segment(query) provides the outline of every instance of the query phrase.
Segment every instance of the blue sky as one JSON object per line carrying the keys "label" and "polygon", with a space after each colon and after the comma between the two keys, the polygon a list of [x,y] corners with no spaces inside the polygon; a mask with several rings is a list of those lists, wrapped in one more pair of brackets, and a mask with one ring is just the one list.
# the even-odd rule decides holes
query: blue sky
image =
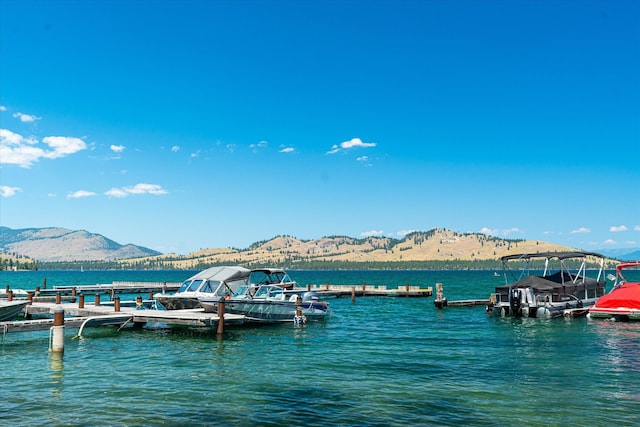
{"label": "blue sky", "polygon": [[401,237],[409,231],[440,228],[512,238],[539,239],[589,250],[640,246],[640,166],[640,1],[256,1],[116,1],[60,1],[0,0],[0,225],[13,228],[64,227],[102,234],[121,244],[133,243],[164,252],[186,253],[203,248],[230,246],[240,248],[283,233],[307,240],[332,235]]}

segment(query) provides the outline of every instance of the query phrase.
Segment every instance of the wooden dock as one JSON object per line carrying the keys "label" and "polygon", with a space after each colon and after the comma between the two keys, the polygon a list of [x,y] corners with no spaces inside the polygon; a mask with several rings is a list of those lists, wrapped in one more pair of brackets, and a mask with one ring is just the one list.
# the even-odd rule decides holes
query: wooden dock
{"label": "wooden dock", "polygon": [[[56,304],[52,303],[34,303],[25,307],[25,312],[28,317],[34,316],[53,315],[56,310],[64,309],[64,323],[66,327],[75,328],[82,328],[85,324],[89,326],[100,325],[116,325],[129,323],[141,325],[152,323],[158,323],[170,326],[186,326],[191,327],[214,328],[218,326],[220,319],[216,313],[205,313],[203,308],[184,310],[166,310],[138,309],[127,306],[119,307],[120,311],[116,311],[116,307],[112,304],[106,305],[94,305],[88,304],[81,308],[75,303]],[[43,330],[49,330],[53,325],[53,319],[49,318],[6,322],[0,322],[0,333]],[[226,313],[224,317],[224,325],[238,325],[244,323],[245,316]]]}
{"label": "wooden dock", "polygon": [[177,282],[131,282],[115,281],[110,284],[82,285],[76,285],[54,286],[53,289],[39,289],[40,295],[54,295],[58,293],[62,295],[75,295],[79,293],[92,294],[100,293],[103,294],[147,294],[161,292],[165,293],[177,291],[183,283]]}
{"label": "wooden dock", "polygon": [[356,286],[344,285],[310,285],[305,289],[314,291],[321,297],[334,297],[353,296],[364,297],[368,296],[387,297],[428,297],[432,296],[432,287],[423,288],[416,286],[405,285],[394,288],[389,288],[384,285],[360,285]]}

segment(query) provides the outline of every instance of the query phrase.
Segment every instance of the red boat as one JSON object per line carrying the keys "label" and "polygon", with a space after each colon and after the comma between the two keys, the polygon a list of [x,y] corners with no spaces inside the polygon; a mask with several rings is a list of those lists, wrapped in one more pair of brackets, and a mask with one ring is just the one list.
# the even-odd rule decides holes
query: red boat
{"label": "red boat", "polygon": [[632,261],[618,264],[616,267],[616,277],[613,289],[607,294],[598,299],[594,305],[589,310],[589,316],[593,318],[612,318],[616,320],[626,321],[631,320],[640,320],[640,282],[627,281],[623,274],[623,269],[636,269],[640,268],[640,261]]}

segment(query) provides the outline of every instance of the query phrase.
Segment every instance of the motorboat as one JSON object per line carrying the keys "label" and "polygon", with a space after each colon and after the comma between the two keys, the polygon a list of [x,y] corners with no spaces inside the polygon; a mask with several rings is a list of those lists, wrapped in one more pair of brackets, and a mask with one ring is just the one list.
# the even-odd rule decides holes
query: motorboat
{"label": "motorboat", "polygon": [[9,321],[13,320],[21,314],[26,306],[30,302],[27,300],[11,300],[13,301],[0,300],[0,321]]}
{"label": "motorboat", "polygon": [[[551,318],[567,315],[586,315],[590,306],[605,294],[604,256],[595,252],[569,251],[565,252],[550,252],[508,255],[501,258],[504,270],[505,285],[496,287],[487,311],[499,316]],[[587,261],[599,265],[597,273],[592,273],[593,277],[587,277]]]}
{"label": "motorboat", "polygon": [[[325,319],[330,313],[326,302],[320,301],[316,292],[297,287],[296,282],[290,279],[289,275],[284,270],[271,268],[252,269],[249,283],[245,286],[240,287],[235,294],[224,300],[225,313],[241,314],[245,316],[245,322],[266,323],[295,322],[303,323],[309,320],[318,320]],[[200,302],[206,312],[217,312],[220,299],[204,298]]]}
{"label": "motorboat", "polygon": [[626,279],[622,271],[626,269],[628,277],[632,271],[640,275],[640,261],[622,262],[616,266],[616,274],[614,284],[611,291],[597,300],[594,305],[590,307],[588,316],[591,318],[610,318],[621,321],[640,320],[640,281],[631,281]]}
{"label": "motorboat", "polygon": [[155,301],[168,310],[201,308],[200,299],[204,298],[214,300],[230,296],[237,292],[240,288],[248,285],[251,270],[240,266],[217,266],[202,271],[185,280],[179,289],[174,294],[160,293],[154,295]]}

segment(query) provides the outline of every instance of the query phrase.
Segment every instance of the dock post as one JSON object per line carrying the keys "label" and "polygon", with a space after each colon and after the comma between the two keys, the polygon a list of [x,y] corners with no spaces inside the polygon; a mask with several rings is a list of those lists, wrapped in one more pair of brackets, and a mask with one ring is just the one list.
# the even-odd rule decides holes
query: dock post
{"label": "dock post", "polygon": [[13,292],[12,290],[8,290],[7,293],[7,301],[12,301],[13,299]]}
{"label": "dock post", "polygon": [[442,283],[436,283],[436,298],[434,301],[436,308],[441,309],[447,306],[447,300],[444,296],[443,291],[443,287]]}
{"label": "dock post", "polygon": [[56,293],[56,298],[55,303],[57,304],[61,304],[61,293],[59,292]]}
{"label": "dock post", "polygon": [[114,301],[115,297],[115,290],[113,287],[110,292],[110,301]]}
{"label": "dock post", "polygon": [[300,325],[304,323],[306,319],[305,318],[302,314],[302,298],[298,294],[296,301],[296,310],[294,318],[294,324],[296,325]]}
{"label": "dock post", "polygon": [[45,278],[47,277],[43,278],[43,289],[46,289],[46,285],[47,279]]}
{"label": "dock post", "polygon": [[367,286],[365,282],[363,282],[362,289],[363,293],[362,291],[362,296],[364,297],[366,293],[366,286]]}
{"label": "dock post", "polygon": [[224,323],[225,301],[223,297],[221,297],[218,303],[218,310],[217,308],[218,313],[217,313],[219,318],[217,330],[217,335],[222,335],[224,332]]}
{"label": "dock post", "polygon": [[56,307],[54,311],[53,327],[51,329],[51,342],[50,351],[54,353],[63,353],[64,349],[64,309],[61,307]]}
{"label": "dock post", "polygon": [[154,295],[153,290],[150,290],[149,295],[149,299],[154,299]]}
{"label": "dock post", "polygon": [[352,302],[355,302],[356,295],[355,290],[355,286],[352,286],[351,289],[351,298]]}
{"label": "dock post", "polygon": [[73,287],[71,291],[71,295],[72,297],[76,297],[77,293],[77,291],[76,287]]}
{"label": "dock post", "polygon": [[326,282],[325,286],[325,290],[328,290],[329,288],[329,282]]}
{"label": "dock post", "polygon": [[311,289],[311,285],[309,284],[307,284],[307,291],[310,291]]}
{"label": "dock post", "polygon": [[28,305],[32,305],[33,303],[33,293],[29,292],[28,291],[27,300],[29,301]]}
{"label": "dock post", "polygon": [[[163,294],[166,294],[167,290],[167,286],[166,282],[167,281],[163,282],[162,291]],[[150,299],[154,299],[153,298],[152,294]]]}
{"label": "dock post", "polygon": [[120,312],[120,297],[118,296],[117,295],[114,299],[114,311],[116,312]]}
{"label": "dock post", "polygon": [[78,308],[80,309],[84,309],[85,298],[83,293],[82,292],[79,294],[78,303]]}
{"label": "dock post", "polygon": [[94,304],[95,306],[99,306],[100,304],[100,294],[98,293],[96,293],[94,297]]}
{"label": "dock post", "polygon": [[35,289],[35,293],[34,296],[37,297],[40,295],[40,288],[38,285]]}
{"label": "dock post", "polygon": [[6,285],[5,290],[5,294],[6,292],[7,296],[10,290],[10,285]]}

